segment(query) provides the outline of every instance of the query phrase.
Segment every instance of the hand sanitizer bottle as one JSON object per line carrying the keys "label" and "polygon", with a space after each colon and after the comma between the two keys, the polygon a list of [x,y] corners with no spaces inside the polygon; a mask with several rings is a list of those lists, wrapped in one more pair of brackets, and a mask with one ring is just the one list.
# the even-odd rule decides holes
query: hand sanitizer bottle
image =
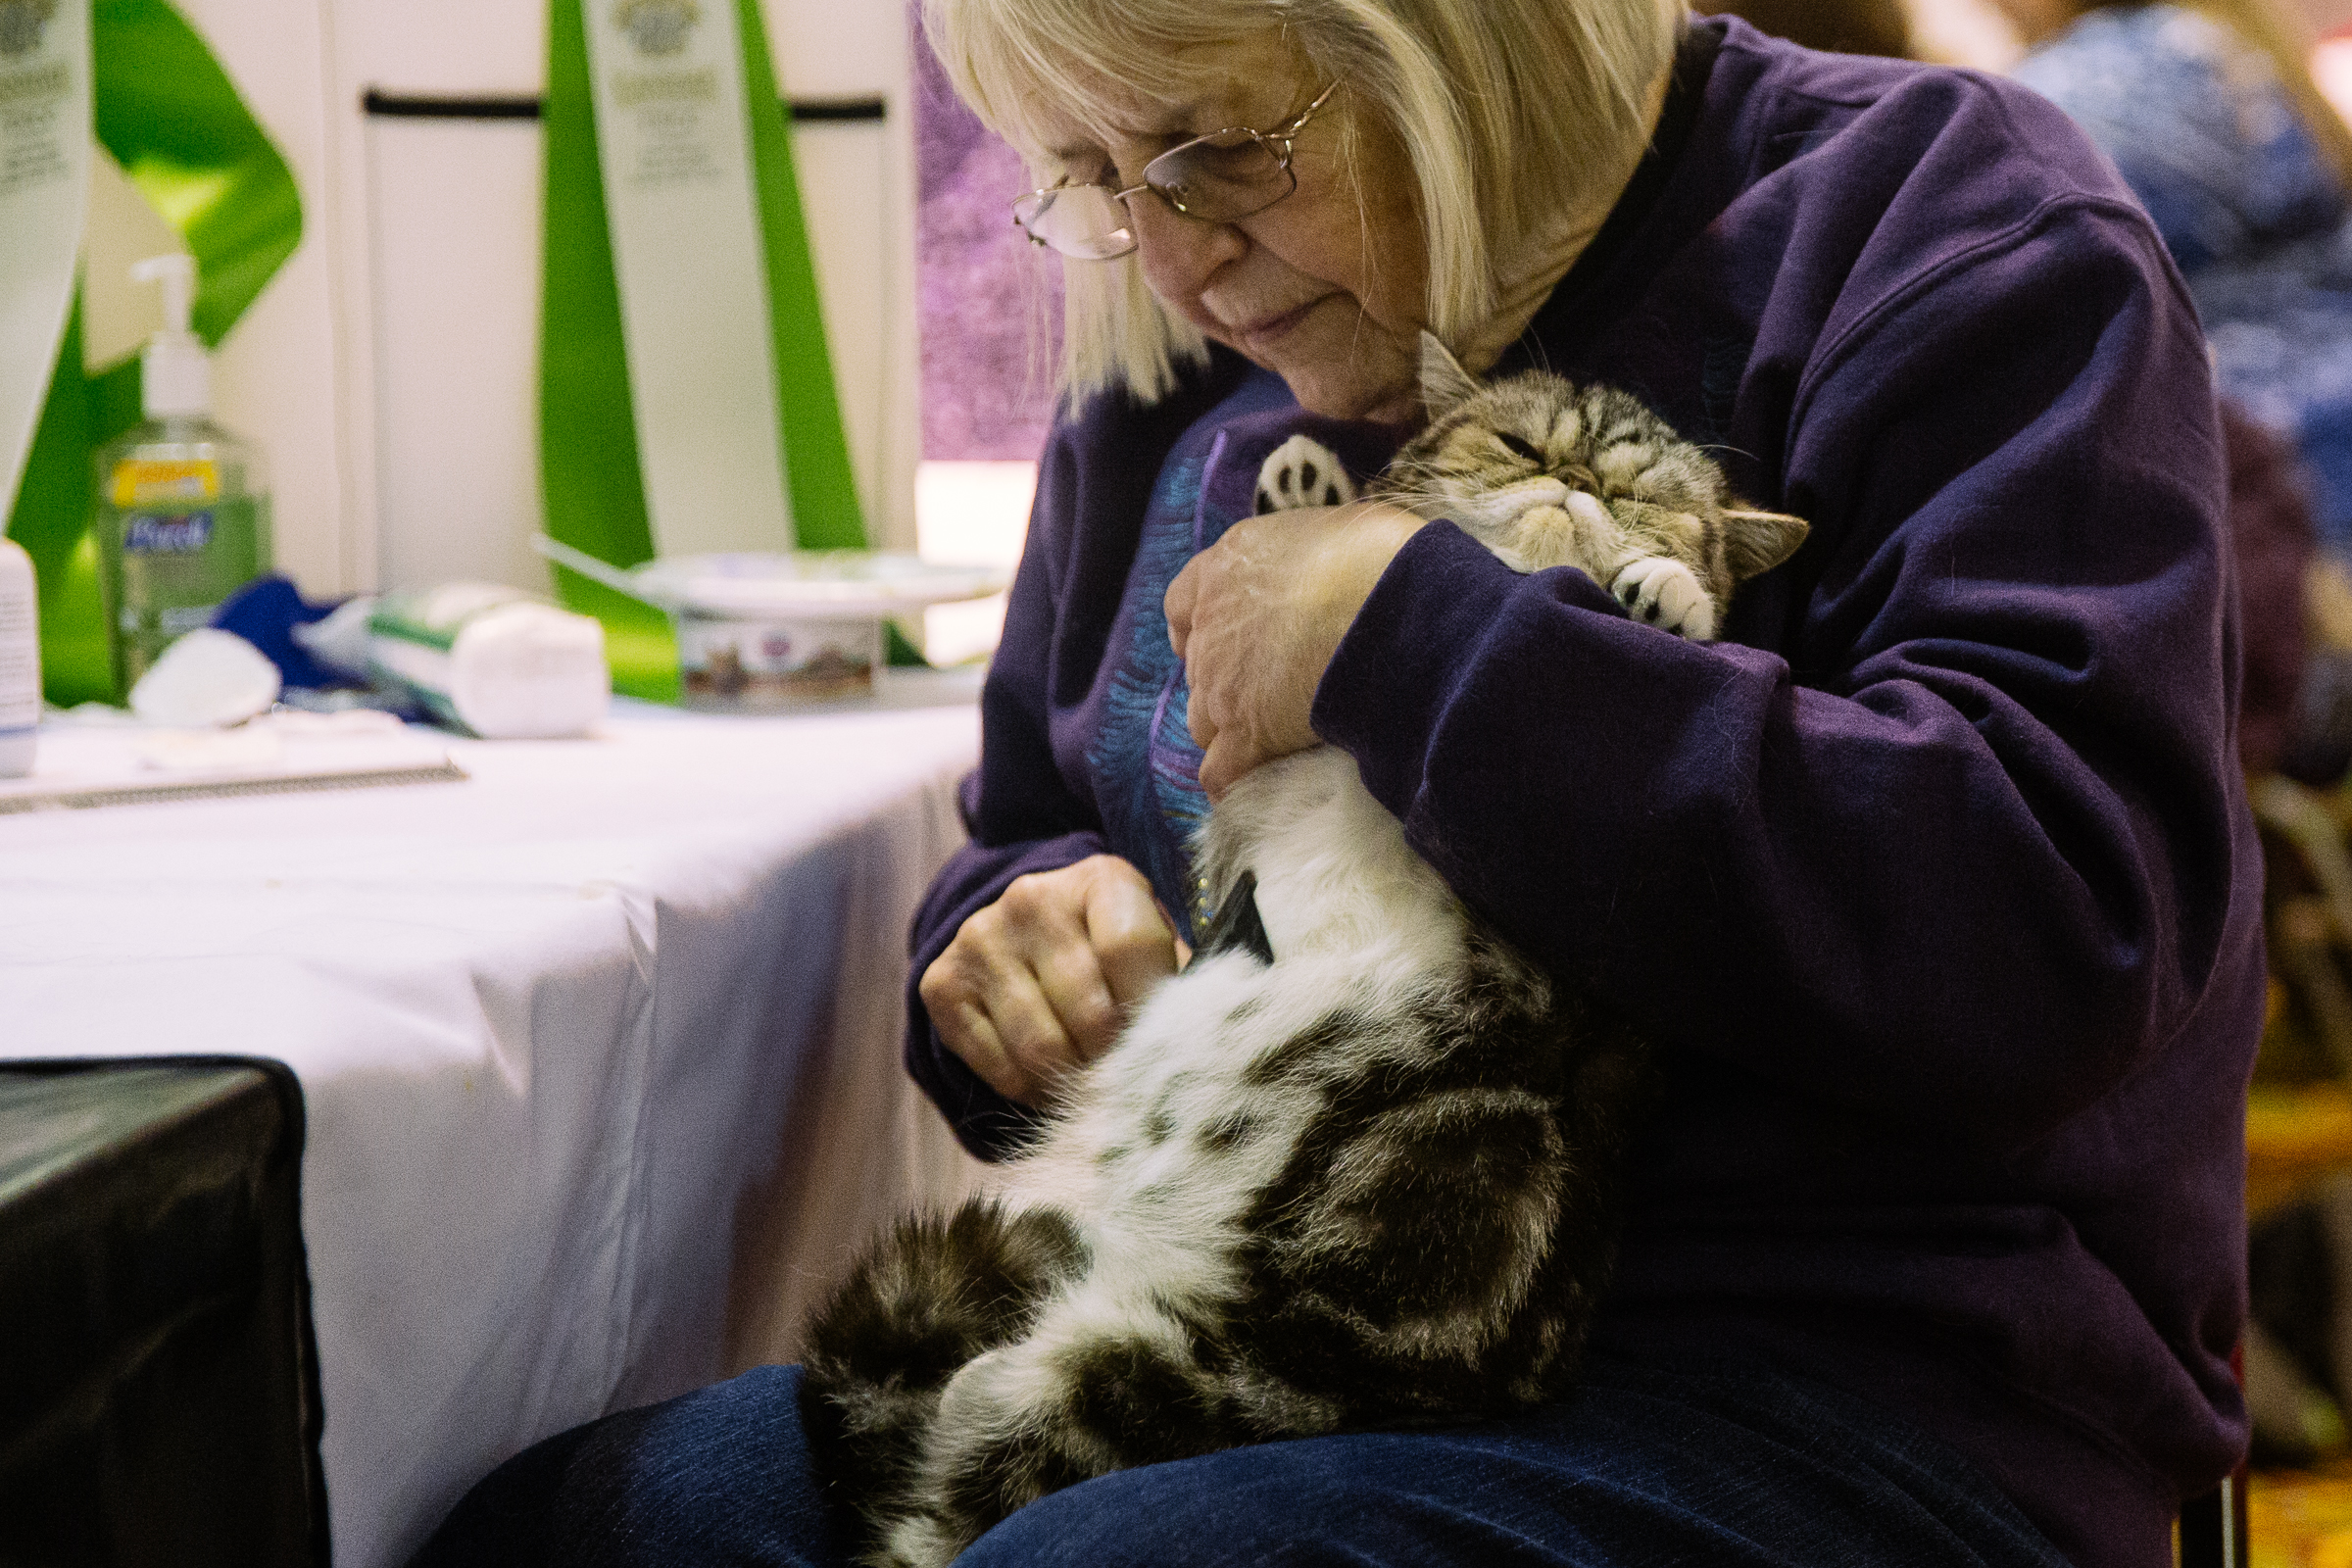
{"label": "hand sanitizer bottle", "polygon": [[271,569],[270,518],[263,462],[257,450],[212,421],[211,363],[190,324],[195,283],[195,261],[184,254],[144,260],[130,270],[133,279],[162,284],[166,325],[149,340],[142,357],[145,422],[102,449],[98,457],[99,501],[98,537],[103,581],[121,688],[126,691],[172,640],[209,622],[218,606],[241,585]]}

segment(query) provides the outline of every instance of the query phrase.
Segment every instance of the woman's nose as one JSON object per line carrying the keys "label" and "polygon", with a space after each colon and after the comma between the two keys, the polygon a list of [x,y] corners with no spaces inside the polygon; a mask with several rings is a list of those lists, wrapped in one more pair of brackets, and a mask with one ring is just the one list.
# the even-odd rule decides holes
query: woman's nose
{"label": "woman's nose", "polygon": [[1196,220],[1180,214],[1155,193],[1146,191],[1131,198],[1128,204],[1138,242],[1139,260],[1150,287],[1163,299],[1180,300],[1196,296],[1220,267],[1246,253],[1250,240],[1236,224]]}

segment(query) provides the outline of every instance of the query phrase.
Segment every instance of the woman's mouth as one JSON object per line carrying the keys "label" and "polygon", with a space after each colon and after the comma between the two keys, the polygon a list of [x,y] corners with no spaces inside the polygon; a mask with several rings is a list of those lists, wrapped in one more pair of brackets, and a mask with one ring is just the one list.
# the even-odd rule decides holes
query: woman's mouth
{"label": "woman's mouth", "polygon": [[1262,351],[1295,329],[1327,296],[1314,299],[1281,314],[1260,318],[1255,321],[1237,326],[1231,329],[1247,348]]}

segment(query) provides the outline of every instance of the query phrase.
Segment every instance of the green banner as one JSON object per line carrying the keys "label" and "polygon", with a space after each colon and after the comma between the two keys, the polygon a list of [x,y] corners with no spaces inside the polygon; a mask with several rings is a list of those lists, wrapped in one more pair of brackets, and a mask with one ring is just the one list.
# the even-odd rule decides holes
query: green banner
{"label": "green banner", "polygon": [[736,0],[743,39],[748,117],[757,171],[760,217],[766,247],[770,336],[778,373],[781,437],[790,457],[789,479],[795,529],[800,549],[864,548],[867,541],[845,435],[790,145],[790,130],[773,73],[756,0]]}
{"label": "green banner", "polygon": [[[543,115],[544,253],[540,348],[540,460],[543,503],[549,534],[614,565],[635,565],[655,556],[635,435],[617,282],[607,237],[607,216],[595,133],[592,88],[579,0],[553,0],[550,12],[550,53]],[[674,701],[678,690],[676,654],[667,615],[566,569],[553,568],[564,603],[603,621],[616,691],[656,700]]]}
{"label": "green banner", "polygon": [[[196,260],[199,279],[193,325],[209,346],[216,347],[295,248],[301,236],[300,199],[291,172],[202,39],[168,0],[93,0],[91,44],[96,137],[153,208],[181,237]],[[7,533],[26,549],[39,575],[43,664],[48,697],[59,704],[117,697],[90,530],[96,498],[93,452],[140,419],[139,363],[134,355],[92,374],[84,372],[79,300],[64,338]]]}
{"label": "green banner", "polygon": [[[544,244],[540,376],[540,465],[547,532],[557,539],[621,567],[683,549],[687,527],[726,529],[737,509],[680,503],[740,458],[766,505],[748,509],[731,548],[861,548],[866,540],[821,318],[786,122],[756,0],[551,0],[544,131]],[[692,458],[644,448],[648,431],[681,449],[692,444],[693,348],[681,334],[648,330],[655,314],[695,326],[696,307],[720,308],[696,293],[713,246],[757,246],[758,291],[746,304],[767,314],[766,363],[757,373],[773,387],[774,452],[765,452],[764,425],[715,452],[707,440]],[[556,573],[564,601],[604,620],[617,691],[666,700],[677,694],[676,658],[666,617],[565,569]],[[647,318],[636,323],[639,352],[678,355],[678,364],[633,365],[627,297]],[[674,134],[665,146],[632,117],[646,104],[660,104]],[[703,203],[693,221],[661,223],[662,201]],[[735,180],[748,180],[749,212],[715,207]],[[761,537],[760,512],[790,519],[791,536]],[[739,338],[743,317],[728,314],[719,324]],[[725,5],[732,15],[705,16],[704,4]],[[704,220],[741,218],[741,228]],[[665,186],[695,185],[683,199]],[[670,512],[657,505],[666,482]]]}

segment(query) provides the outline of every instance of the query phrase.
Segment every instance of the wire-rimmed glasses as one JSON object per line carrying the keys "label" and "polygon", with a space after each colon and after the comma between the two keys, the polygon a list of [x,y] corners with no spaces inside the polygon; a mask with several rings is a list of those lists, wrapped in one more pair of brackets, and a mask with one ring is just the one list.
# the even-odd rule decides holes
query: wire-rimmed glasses
{"label": "wire-rimmed glasses", "polygon": [[1141,183],[1120,191],[1100,183],[1062,183],[1023,195],[1012,203],[1014,220],[1032,242],[1079,260],[1108,261],[1133,253],[1139,244],[1126,205],[1133,197],[1150,189],[1180,214],[1207,221],[1230,222],[1255,215],[1292,194],[1298,184],[1292,164],[1294,142],[1307,122],[1338,89],[1336,79],[1297,116],[1270,131],[1235,126],[1195,137],[1155,157],[1144,167]]}

